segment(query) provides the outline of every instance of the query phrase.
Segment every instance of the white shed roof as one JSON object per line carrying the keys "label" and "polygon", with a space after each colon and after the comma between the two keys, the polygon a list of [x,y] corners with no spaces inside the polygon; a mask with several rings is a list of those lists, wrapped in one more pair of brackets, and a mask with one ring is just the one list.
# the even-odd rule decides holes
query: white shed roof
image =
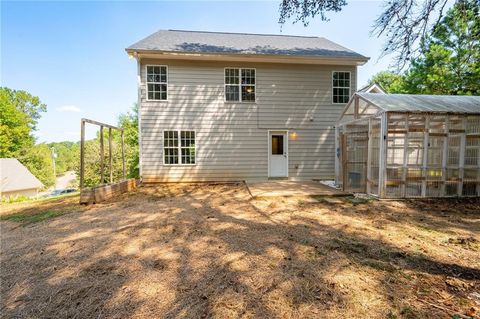
{"label": "white shed roof", "polygon": [[27,189],[40,188],[44,186],[30,171],[15,158],[0,158],[0,192],[7,192]]}
{"label": "white shed roof", "polygon": [[379,108],[387,112],[403,112],[448,113],[475,113],[480,114],[480,96],[457,96],[435,95],[392,94],[381,94],[357,92],[355,94],[373,104]]}

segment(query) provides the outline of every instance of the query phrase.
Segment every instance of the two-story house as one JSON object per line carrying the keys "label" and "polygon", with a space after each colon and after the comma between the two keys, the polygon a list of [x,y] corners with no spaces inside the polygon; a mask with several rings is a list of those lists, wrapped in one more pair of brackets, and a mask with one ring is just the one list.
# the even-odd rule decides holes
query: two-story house
{"label": "two-story house", "polygon": [[333,179],[335,158],[335,122],[357,87],[357,66],[365,64],[369,59],[322,37],[167,30],[157,32],[127,48],[128,54],[136,58],[138,67],[138,94],[140,137],[140,171],[144,182],[252,180],[265,180],[269,178],[286,178],[294,180]]}

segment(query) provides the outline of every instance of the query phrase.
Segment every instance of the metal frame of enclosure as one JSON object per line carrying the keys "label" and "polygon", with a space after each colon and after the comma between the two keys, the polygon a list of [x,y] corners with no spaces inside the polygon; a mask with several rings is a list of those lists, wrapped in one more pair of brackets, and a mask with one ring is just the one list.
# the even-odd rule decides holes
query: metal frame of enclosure
{"label": "metal frame of enclosure", "polygon": [[365,193],[383,198],[453,197],[462,196],[480,196],[480,97],[470,96],[443,96],[355,93],[345,108],[336,125],[336,183],[346,191]]}

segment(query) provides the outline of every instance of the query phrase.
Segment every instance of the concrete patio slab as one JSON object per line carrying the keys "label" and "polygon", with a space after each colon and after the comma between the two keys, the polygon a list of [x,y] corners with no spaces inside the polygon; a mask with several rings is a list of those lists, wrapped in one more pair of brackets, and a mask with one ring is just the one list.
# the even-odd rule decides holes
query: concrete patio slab
{"label": "concrete patio slab", "polygon": [[273,181],[257,182],[248,182],[246,183],[251,195],[255,198],[260,197],[271,197],[294,196],[346,196],[348,194],[341,191],[314,181],[279,181],[271,180]]}

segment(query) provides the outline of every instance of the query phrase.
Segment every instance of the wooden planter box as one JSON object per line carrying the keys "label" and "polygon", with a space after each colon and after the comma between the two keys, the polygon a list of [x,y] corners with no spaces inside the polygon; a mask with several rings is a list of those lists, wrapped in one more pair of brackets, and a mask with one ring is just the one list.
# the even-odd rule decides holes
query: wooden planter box
{"label": "wooden planter box", "polygon": [[91,188],[85,188],[81,190],[80,197],[80,204],[90,204],[99,203],[121,194],[132,190],[137,187],[137,180],[133,178],[129,179],[115,183],[102,185]]}

